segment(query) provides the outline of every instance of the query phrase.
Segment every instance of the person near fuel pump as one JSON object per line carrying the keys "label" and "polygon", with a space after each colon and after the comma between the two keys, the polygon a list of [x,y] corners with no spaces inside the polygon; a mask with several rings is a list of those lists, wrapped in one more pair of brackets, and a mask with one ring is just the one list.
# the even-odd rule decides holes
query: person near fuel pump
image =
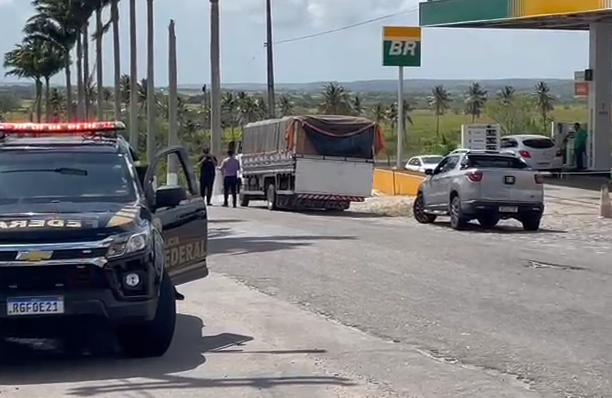
{"label": "person near fuel pump", "polygon": [[201,155],[198,163],[200,170],[200,194],[206,201],[208,206],[212,206],[212,194],[214,185],[216,169],[218,162],[216,157],[210,153],[210,149],[205,148],[202,155]]}
{"label": "person near fuel pump", "polygon": [[575,123],[574,128],[575,132],[574,143],[574,149],[576,161],[577,170],[584,170],[585,166],[584,163],[584,159],[586,152],[587,136],[587,132],[581,127],[580,123]]}

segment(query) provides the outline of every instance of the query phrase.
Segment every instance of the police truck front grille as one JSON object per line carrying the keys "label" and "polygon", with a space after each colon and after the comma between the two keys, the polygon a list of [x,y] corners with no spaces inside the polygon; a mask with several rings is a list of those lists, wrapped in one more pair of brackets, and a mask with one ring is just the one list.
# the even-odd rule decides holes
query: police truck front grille
{"label": "police truck front grille", "polygon": [[108,250],[107,248],[101,248],[97,249],[86,249],[64,250],[57,250],[53,252],[52,260],[60,260],[81,259],[101,257],[104,257]]}
{"label": "police truck front grille", "polygon": [[15,292],[40,291],[48,290],[101,289],[108,287],[108,282],[103,270],[91,265],[67,265],[63,266],[27,266],[3,267],[0,279],[0,291],[10,294]]}

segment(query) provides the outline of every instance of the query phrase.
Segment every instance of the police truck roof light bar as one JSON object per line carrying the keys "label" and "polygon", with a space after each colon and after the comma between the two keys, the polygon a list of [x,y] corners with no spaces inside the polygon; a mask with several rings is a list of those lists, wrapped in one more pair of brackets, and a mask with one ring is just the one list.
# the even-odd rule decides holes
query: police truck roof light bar
{"label": "police truck roof light bar", "polygon": [[127,129],[123,122],[93,122],[89,123],[85,122],[86,123],[0,123],[0,135],[27,133],[42,133],[61,134],[109,132],[114,132]]}

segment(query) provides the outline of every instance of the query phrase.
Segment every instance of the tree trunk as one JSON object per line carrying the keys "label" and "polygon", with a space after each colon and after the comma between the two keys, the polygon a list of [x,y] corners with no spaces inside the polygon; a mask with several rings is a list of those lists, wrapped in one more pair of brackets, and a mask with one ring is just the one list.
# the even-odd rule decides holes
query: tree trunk
{"label": "tree trunk", "polygon": [[83,63],[82,38],[79,33],[77,36],[77,121],[83,121],[85,113],[84,110],[84,92],[83,69]]}
{"label": "tree trunk", "polygon": [[111,7],[111,13],[113,32],[114,69],[114,116],[115,120],[120,120],[121,114],[121,71],[120,48],[119,21],[118,0],[112,0]]}
{"label": "tree trunk", "polygon": [[139,139],[138,118],[138,89],[137,85],[138,81],[137,66],[137,35],[136,22],[137,18],[136,5],[136,0],[130,0],[130,71],[130,123],[130,145],[136,150],[138,150]]}
{"label": "tree trunk", "polygon": [[154,69],[154,13],[153,0],[147,0],[147,155],[148,163],[151,164],[155,155],[156,151],[155,122],[156,117],[155,100]]}
{"label": "tree trunk", "polygon": [[41,123],[42,121],[42,83],[40,79],[37,79],[35,84],[36,92],[36,117],[37,123]]}
{"label": "tree trunk", "polygon": [[96,29],[97,33],[96,42],[96,57],[97,91],[97,120],[101,122],[104,118],[104,102],[103,77],[103,68],[102,57],[103,59],[102,50],[103,52],[102,45],[102,31],[103,27],[102,22],[102,10],[101,5],[96,9]]}
{"label": "tree trunk", "polygon": [[439,137],[440,123],[440,115],[438,114],[436,114],[436,136]]}
{"label": "tree trunk", "polygon": [[88,35],[89,29],[89,23],[87,22],[84,26],[82,30],[83,42],[83,76],[84,92],[85,112],[85,119],[89,121],[90,111],[90,100],[91,102],[90,93],[90,81],[89,58],[89,39]]}
{"label": "tree trunk", "polygon": [[45,119],[48,124],[51,120],[52,113],[50,97],[50,83],[49,81],[50,79],[47,75],[45,78]]}
{"label": "tree trunk", "polygon": [[67,114],[66,115],[67,121],[73,121],[72,96],[71,73],[71,68],[70,55],[69,51],[66,51],[65,58],[65,67],[66,89],[66,110]]}

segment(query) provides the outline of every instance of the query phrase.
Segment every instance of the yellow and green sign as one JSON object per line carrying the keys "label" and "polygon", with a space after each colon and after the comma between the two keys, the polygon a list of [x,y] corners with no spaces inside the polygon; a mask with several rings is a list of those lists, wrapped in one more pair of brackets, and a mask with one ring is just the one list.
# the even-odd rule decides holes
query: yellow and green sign
{"label": "yellow and green sign", "polygon": [[383,28],[383,66],[413,67],[421,67],[421,27],[401,27],[389,26]]}
{"label": "yellow and green sign", "polygon": [[525,18],[533,18],[546,16],[598,12],[612,9],[612,0],[607,0],[447,0],[443,1],[420,2],[420,26],[449,26],[480,22],[487,22]]}

